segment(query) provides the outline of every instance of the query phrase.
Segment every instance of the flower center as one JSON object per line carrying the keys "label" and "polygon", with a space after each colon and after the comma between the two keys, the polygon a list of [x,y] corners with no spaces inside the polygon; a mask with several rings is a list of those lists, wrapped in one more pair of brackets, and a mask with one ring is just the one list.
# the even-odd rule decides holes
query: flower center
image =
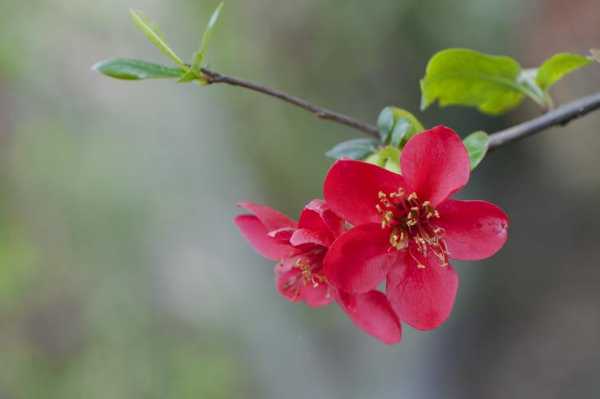
{"label": "flower center", "polygon": [[280,263],[278,267],[280,267],[287,271],[297,269],[300,273],[293,273],[282,286],[283,290],[289,292],[291,297],[295,299],[299,297],[302,287],[311,286],[315,288],[322,284],[328,284],[327,279],[322,273],[322,261],[324,254],[323,249],[319,249],[308,251]]}
{"label": "flower center", "polygon": [[321,273],[315,272],[315,268],[311,265],[310,261],[304,258],[299,258],[295,263],[294,267],[298,268],[301,272],[302,279],[305,286],[310,284],[315,288],[321,283],[326,283],[326,278]]}
{"label": "flower center", "polygon": [[408,250],[409,255],[415,260],[418,268],[425,268],[427,261],[430,252],[439,259],[441,266],[446,266],[448,262],[448,253],[446,244],[443,238],[444,230],[433,222],[441,216],[429,201],[421,201],[415,192],[408,195],[401,188],[394,192],[390,193],[379,192],[376,209],[381,218],[381,229],[391,229],[389,240],[390,245],[397,250]]}

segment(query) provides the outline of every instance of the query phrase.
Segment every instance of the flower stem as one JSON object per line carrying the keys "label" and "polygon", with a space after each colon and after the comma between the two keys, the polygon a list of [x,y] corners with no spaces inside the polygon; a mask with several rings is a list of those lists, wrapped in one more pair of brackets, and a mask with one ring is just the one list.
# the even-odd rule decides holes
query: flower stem
{"label": "flower stem", "polygon": [[379,137],[378,133],[378,129],[374,126],[361,122],[353,118],[312,104],[305,100],[265,86],[237,78],[223,75],[217,72],[202,67],[201,71],[203,74],[207,85],[221,83],[244,88],[253,91],[277,98],[312,113],[320,119],[326,120],[351,127],[373,137]]}
{"label": "flower stem", "polygon": [[573,120],[583,116],[600,108],[600,92],[595,94],[576,100],[556,108],[536,118],[490,135],[489,150],[491,150],[509,143],[515,141],[534,135],[555,126],[564,126]]}
{"label": "flower stem", "polygon": [[[599,92],[550,110],[541,116],[490,135],[489,151],[507,144],[536,134],[555,126],[564,126],[573,120],[583,116],[600,108],[600,92]],[[269,87],[216,72],[202,67],[203,77],[208,85],[220,83],[243,88],[270,96],[299,107],[313,114],[321,119],[344,125],[355,129],[373,137],[379,137],[378,130],[375,126],[361,122],[349,116],[320,107],[300,98]]]}

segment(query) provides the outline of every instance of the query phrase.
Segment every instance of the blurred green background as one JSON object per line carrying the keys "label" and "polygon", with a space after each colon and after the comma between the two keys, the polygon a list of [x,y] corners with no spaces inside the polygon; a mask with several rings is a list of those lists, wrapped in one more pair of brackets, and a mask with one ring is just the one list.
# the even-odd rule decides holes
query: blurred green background
{"label": "blurred green background", "polygon": [[[593,397],[598,394],[600,365],[600,226],[599,113],[495,152],[476,170],[465,196],[489,199],[506,209],[512,220],[509,243],[499,255],[488,261],[458,265],[462,283],[452,318],[436,331],[421,334],[405,327],[403,344],[388,348],[359,332],[335,306],[314,310],[282,300],[273,288],[272,265],[253,253],[232,224],[238,199],[267,203],[295,217],[305,202],[320,195],[322,179],[330,163],[322,154],[338,141],[358,136],[354,131],[320,121],[283,103],[233,88],[180,85],[169,82],[124,82],[107,79],[89,70],[96,61],[115,56],[164,60],[129,21],[128,8],[140,9],[157,21],[179,54],[192,54],[216,0],[51,1],[2,0],[0,18],[0,398],[333,398],[536,398]],[[468,0],[445,2],[431,0],[329,1],[228,1],[212,41],[209,58],[213,69],[262,82],[372,123],[383,106],[396,105],[417,112],[419,101],[418,81],[431,54],[446,47],[466,47],[490,53],[511,55],[530,67],[559,51],[585,52],[600,45],[597,0],[554,0],[520,1]],[[468,108],[430,109],[421,117],[429,126],[444,122],[464,135],[480,128],[491,132],[539,114],[530,103],[502,118],[485,117]],[[600,66],[592,66],[560,83],[553,92],[560,103],[600,89]]]}

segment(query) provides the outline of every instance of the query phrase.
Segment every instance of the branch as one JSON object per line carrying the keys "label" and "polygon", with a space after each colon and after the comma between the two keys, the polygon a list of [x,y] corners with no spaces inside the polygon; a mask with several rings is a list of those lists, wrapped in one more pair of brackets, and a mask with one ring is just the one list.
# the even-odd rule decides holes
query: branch
{"label": "branch", "polygon": [[[493,150],[504,145],[533,135],[555,126],[564,126],[573,120],[600,108],[600,93],[596,93],[561,106],[541,116],[531,120],[497,132],[490,135],[489,150]],[[220,83],[243,88],[277,98],[310,112],[321,119],[351,127],[373,137],[378,137],[378,130],[375,126],[358,121],[350,117],[312,104],[302,99],[271,88],[248,81],[224,75],[202,67],[202,72],[207,84],[216,84]]]}
{"label": "branch", "polygon": [[600,92],[592,95],[579,99],[561,106],[541,116],[536,118],[490,135],[489,151],[504,145],[533,135],[555,126],[564,126],[573,120],[585,115],[600,108]]}
{"label": "branch", "polygon": [[202,67],[201,69],[207,84],[214,84],[221,83],[244,88],[280,99],[286,102],[299,107],[313,114],[317,117],[321,119],[345,125],[358,130],[368,135],[378,138],[378,129],[374,126],[358,121],[348,116],[323,108],[317,106],[302,99],[268,87],[233,77],[223,75],[217,72]]}

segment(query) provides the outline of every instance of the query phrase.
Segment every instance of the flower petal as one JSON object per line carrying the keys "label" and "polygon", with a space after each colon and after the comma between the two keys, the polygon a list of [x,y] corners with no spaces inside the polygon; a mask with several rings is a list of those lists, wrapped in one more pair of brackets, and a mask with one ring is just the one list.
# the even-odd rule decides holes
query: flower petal
{"label": "flower petal", "polygon": [[398,251],[390,251],[389,236],[389,230],[383,230],[380,225],[372,223],[358,226],[341,235],[329,249],[323,263],[324,273],[330,283],[339,289],[351,293],[364,293],[373,289],[384,279],[387,272],[392,267],[398,256]]}
{"label": "flower petal", "polygon": [[276,230],[287,227],[296,227],[296,222],[279,212],[267,206],[245,201],[238,203],[238,206],[247,210],[258,218],[263,224],[268,231]]}
{"label": "flower petal", "polygon": [[404,180],[402,176],[375,165],[360,161],[348,160],[340,160],[335,163],[328,172],[324,184],[324,199],[334,212],[355,225],[379,222],[380,217],[375,208],[379,200],[378,192],[392,193],[405,186]]}
{"label": "flower petal", "polygon": [[333,296],[331,292],[334,289],[326,283],[320,282],[316,284],[308,284],[303,286],[301,290],[301,297],[307,306],[312,307],[319,307],[324,306],[332,302]]}
{"label": "flower petal", "polygon": [[242,234],[258,253],[267,258],[273,260],[279,260],[289,256],[295,252],[295,249],[289,245],[280,242],[276,239],[268,236],[268,232],[264,225],[256,216],[250,215],[238,215],[234,221]]}
{"label": "flower petal", "polygon": [[490,203],[483,201],[468,201],[448,200],[437,206],[441,218],[435,222],[445,230],[444,237],[451,258],[463,260],[478,260],[492,256],[504,245],[507,239],[508,227],[508,217],[501,209]]}
{"label": "flower petal", "polygon": [[395,344],[400,342],[402,333],[401,325],[389,302],[384,294],[375,290],[362,294],[350,294],[342,292],[338,292],[337,299],[338,303],[342,309],[359,329],[388,345]]}
{"label": "flower petal", "polygon": [[308,229],[319,233],[321,236],[330,235],[332,240],[341,234],[344,229],[344,221],[332,211],[324,201],[319,199],[314,199],[306,205],[301,213],[298,224],[300,228]]}
{"label": "flower petal", "polygon": [[441,266],[434,256],[430,256],[430,261],[425,268],[417,268],[416,263],[410,256],[406,256],[404,267],[394,268],[388,275],[387,280],[386,291],[388,298],[400,320],[419,330],[428,330],[436,328],[444,322],[450,315],[456,295],[459,283],[458,275],[451,265]]}
{"label": "flower petal", "polygon": [[297,247],[308,244],[319,245],[324,247],[328,247],[332,241],[332,237],[329,233],[324,235],[312,230],[300,228],[295,230],[291,237],[289,241],[292,246]]}
{"label": "flower petal", "polygon": [[268,232],[268,236],[275,239],[280,242],[284,243],[288,243],[296,229],[297,228],[291,227],[285,227],[274,230]]}
{"label": "flower petal", "polygon": [[439,126],[415,136],[406,144],[401,156],[401,170],[410,191],[416,192],[422,200],[428,200],[435,206],[460,189],[468,182],[470,171],[470,164],[467,152],[459,136],[452,130],[443,126]]}
{"label": "flower petal", "polygon": [[300,286],[302,277],[299,269],[295,268],[284,270],[277,265],[274,270],[275,272],[275,282],[277,291],[286,299],[292,302],[297,302],[301,300],[300,293]]}
{"label": "flower petal", "polygon": [[323,282],[319,282],[316,284],[307,284],[304,282],[301,270],[297,268],[287,269],[276,266],[275,269],[276,287],[278,292],[286,299],[292,302],[304,301],[309,307],[320,307],[328,304],[333,300],[332,289],[329,285]]}

